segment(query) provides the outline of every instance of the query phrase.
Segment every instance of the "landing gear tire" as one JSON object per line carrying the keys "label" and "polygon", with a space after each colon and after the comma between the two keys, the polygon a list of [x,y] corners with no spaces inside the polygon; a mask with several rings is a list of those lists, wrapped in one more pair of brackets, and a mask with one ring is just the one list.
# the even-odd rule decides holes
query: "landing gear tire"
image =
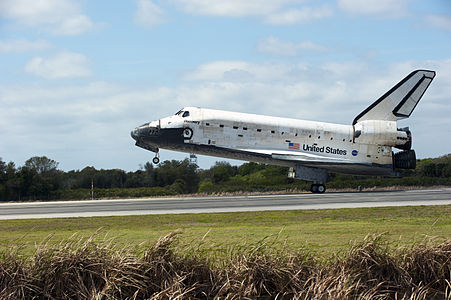
{"label": "landing gear tire", "polygon": [[326,189],[325,185],[319,184],[318,187],[318,193],[324,193]]}
{"label": "landing gear tire", "polygon": [[312,184],[310,190],[312,193],[318,193],[318,185],[316,184]]}
{"label": "landing gear tire", "polygon": [[183,131],[183,135],[184,139],[187,139],[188,140],[192,138],[193,134],[193,130],[190,128],[185,128]]}
{"label": "landing gear tire", "polygon": [[321,194],[325,192],[326,188],[325,185],[321,184],[312,184],[310,190],[313,193],[321,193]]}
{"label": "landing gear tire", "polygon": [[152,160],[152,161],[154,164],[158,164],[160,161],[159,157],[154,157]]}

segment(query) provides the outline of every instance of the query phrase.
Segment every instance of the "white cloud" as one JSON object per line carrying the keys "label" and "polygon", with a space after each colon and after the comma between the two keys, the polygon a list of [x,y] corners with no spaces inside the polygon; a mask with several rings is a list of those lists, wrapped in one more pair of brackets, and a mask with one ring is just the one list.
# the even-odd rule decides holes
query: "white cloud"
{"label": "white cloud", "polygon": [[28,62],[25,68],[26,72],[48,79],[54,79],[69,78],[90,76],[91,72],[88,66],[88,60],[84,55],[76,53],[67,52],[63,52],[48,58],[36,57]]}
{"label": "white cloud", "polygon": [[[106,82],[94,82],[89,84],[77,85],[34,84],[26,85],[0,86],[0,140],[8,139],[8,144],[0,143],[3,159],[22,162],[32,156],[42,153],[60,162],[60,166],[66,170],[81,168],[90,165],[100,168],[121,168],[127,170],[135,170],[141,164],[151,159],[150,153],[135,147],[129,133],[133,128],[153,118],[175,113],[179,107],[175,91],[164,87],[150,88],[143,87],[139,89]],[[20,147],[26,143],[30,147]]]}
{"label": "white cloud", "polygon": [[224,74],[231,71],[235,70],[246,71],[249,64],[243,61],[216,61],[211,63],[207,63],[199,66],[197,69],[187,73],[184,77],[184,80],[195,81],[201,80],[212,81],[216,81],[224,79]]}
{"label": "white cloud", "polygon": [[208,15],[230,17],[240,17],[256,15],[263,15],[275,12],[285,5],[298,3],[301,1],[291,0],[249,0],[245,1],[239,0],[230,0],[226,1],[220,0],[172,0],[172,2],[188,13],[196,15]]}
{"label": "white cloud", "polygon": [[363,1],[359,0],[338,0],[338,4],[339,8],[348,13],[355,15],[372,15],[382,17],[398,17],[406,15],[408,13],[407,0],[367,0]]}
{"label": "white cloud", "polygon": [[145,27],[153,27],[160,24],[164,23],[166,20],[164,13],[164,11],[150,0],[138,0],[137,10],[135,14],[134,21],[138,24]]}
{"label": "white cloud", "polygon": [[[350,108],[359,99],[363,99],[363,104],[359,107],[361,111],[367,106],[375,95],[364,94],[369,90],[362,90],[356,86],[355,74],[364,77],[365,65],[360,65],[353,63],[343,63],[327,64],[314,68],[305,64],[269,63],[255,64],[242,61],[217,61],[201,65],[196,69],[185,75],[184,80],[197,81],[197,85],[185,86],[178,96],[182,105],[201,106],[238,111],[290,117],[303,119],[336,122],[345,122],[352,119],[359,111]],[[226,76],[231,73],[248,75],[244,80],[240,76],[233,78]],[[385,82],[386,91],[390,88],[390,83]],[[369,88],[370,93],[375,91]],[[340,114],[335,113],[341,110]],[[350,97],[354,101],[349,101]]]}
{"label": "white cloud", "polygon": [[286,42],[282,41],[275,37],[271,36],[260,40],[257,45],[257,50],[260,52],[274,55],[285,56],[294,56],[298,55],[302,51],[326,51],[327,48],[318,44],[308,41],[298,42],[300,43]]}
{"label": "white cloud", "polygon": [[275,12],[269,15],[265,18],[265,22],[275,25],[286,25],[301,24],[309,22],[317,19],[321,19],[326,18],[332,16],[333,12],[329,6],[325,5],[320,7],[303,7],[299,9],[287,9],[283,11],[279,12]]}
{"label": "white cloud", "polygon": [[437,28],[442,29],[447,31],[451,31],[451,16],[447,15],[433,14],[434,15],[430,15],[426,16],[426,21],[431,25]]}
{"label": "white cloud", "polygon": [[[256,64],[243,61],[217,61],[201,65],[196,69],[186,74],[184,78],[192,84],[184,88],[183,97],[203,103],[191,103],[191,105],[200,106],[210,103],[215,103],[220,106],[233,109],[234,106],[244,108],[244,112],[258,111],[258,113],[270,114],[280,112],[278,115],[338,122],[344,122],[351,119],[412,71],[416,69],[428,69],[437,70],[437,76],[432,85],[432,92],[428,91],[428,102],[432,98],[439,98],[446,103],[446,93],[451,93],[451,86],[445,82],[451,79],[451,60],[443,61],[407,62],[390,65],[389,67],[374,67],[364,63],[347,62],[343,63],[325,63],[320,66],[313,67],[306,64],[272,63],[266,63]],[[239,76],[233,80],[227,76],[230,72],[241,75],[246,73],[244,80]],[[187,100],[183,105],[190,105]],[[436,97],[436,93],[440,93],[440,97]]]}
{"label": "white cloud", "polygon": [[304,1],[294,0],[247,0],[249,1],[235,0],[224,1],[222,0],[172,0],[173,3],[185,12],[190,14],[197,15],[217,16],[226,17],[241,17],[254,16],[263,18],[266,23],[277,25],[287,25],[300,24],[328,17],[332,15],[332,9],[326,5],[319,7],[312,7],[302,6]]}
{"label": "white cloud", "polygon": [[210,82],[214,81],[233,82],[273,82],[284,81],[289,82],[295,79],[294,75],[305,70],[305,66],[301,64],[264,63],[256,64],[243,61],[216,61],[204,64],[203,64],[194,70],[188,72],[184,75],[183,79],[187,81],[205,81]]}
{"label": "white cloud", "polygon": [[78,35],[90,30],[94,27],[93,22],[85,15],[79,14],[81,15],[77,15],[71,16],[63,20],[58,26],[53,29],[52,33],[59,35]]}
{"label": "white cloud", "polygon": [[73,2],[66,0],[42,0],[38,1],[28,0],[3,0],[0,5],[1,11],[0,13],[3,17],[15,19],[19,22],[25,24],[32,26],[44,23],[56,23],[60,21],[63,16],[69,15],[78,10],[78,7]]}
{"label": "white cloud", "polygon": [[77,4],[70,0],[41,0],[37,1],[33,0],[2,0],[0,3],[0,17],[12,19],[21,24],[31,27],[41,26],[46,29],[55,34],[66,35],[71,35],[80,34],[92,29],[93,24],[89,17],[80,13],[80,8]]}
{"label": "white cloud", "polygon": [[0,40],[0,53],[23,52],[28,52],[44,50],[51,48],[51,46],[49,42],[43,40],[31,41],[24,39],[16,39],[12,40]]}
{"label": "white cloud", "polygon": [[345,78],[349,76],[355,76],[356,74],[360,74],[364,73],[368,71],[368,67],[366,64],[362,63],[351,62],[343,63],[327,62],[329,63],[324,63],[321,67],[321,69],[340,78],[340,77]]}

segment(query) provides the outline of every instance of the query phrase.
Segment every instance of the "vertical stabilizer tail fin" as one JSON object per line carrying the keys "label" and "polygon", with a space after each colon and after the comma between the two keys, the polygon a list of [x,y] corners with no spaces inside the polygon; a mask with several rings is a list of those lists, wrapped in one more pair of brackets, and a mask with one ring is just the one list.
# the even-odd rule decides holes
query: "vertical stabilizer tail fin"
{"label": "vertical stabilizer tail fin", "polygon": [[411,114],[427,89],[435,76],[435,72],[428,70],[416,70],[411,73],[362,112],[353,120],[353,125],[360,121],[367,120],[380,120],[395,121],[410,117]]}

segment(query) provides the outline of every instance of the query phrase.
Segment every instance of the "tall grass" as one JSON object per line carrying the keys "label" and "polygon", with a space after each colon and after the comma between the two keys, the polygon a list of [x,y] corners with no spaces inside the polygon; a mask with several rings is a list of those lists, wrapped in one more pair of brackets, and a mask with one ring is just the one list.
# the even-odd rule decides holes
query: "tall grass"
{"label": "tall grass", "polygon": [[177,241],[178,231],[161,238],[142,253],[138,253],[130,248],[118,248],[111,239],[95,242],[93,238],[83,239],[73,237],[54,247],[45,242],[38,246],[32,256],[23,257],[19,248],[0,254],[0,299],[203,299],[210,298],[233,299],[410,299],[451,299],[451,240],[440,243],[425,241],[410,248],[391,246],[380,236],[370,237],[351,246],[348,251],[328,260],[316,258],[305,251],[290,252],[270,244],[282,242],[278,240],[270,241],[266,239],[254,245],[232,248],[225,255],[215,256],[209,252],[211,245],[201,244],[182,245]]}

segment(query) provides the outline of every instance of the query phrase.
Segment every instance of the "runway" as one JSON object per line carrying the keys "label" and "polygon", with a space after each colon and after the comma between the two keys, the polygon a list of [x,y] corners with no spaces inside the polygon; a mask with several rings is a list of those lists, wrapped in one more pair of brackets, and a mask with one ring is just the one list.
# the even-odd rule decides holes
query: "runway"
{"label": "runway", "polygon": [[272,195],[250,196],[224,196],[155,198],[143,199],[111,200],[77,201],[30,202],[22,203],[6,203],[0,204],[0,219],[52,218],[61,217],[81,217],[135,215],[154,214],[195,213],[226,212],[278,210],[319,209],[395,206],[430,205],[451,205],[451,188],[418,190],[399,191],[340,193]]}

